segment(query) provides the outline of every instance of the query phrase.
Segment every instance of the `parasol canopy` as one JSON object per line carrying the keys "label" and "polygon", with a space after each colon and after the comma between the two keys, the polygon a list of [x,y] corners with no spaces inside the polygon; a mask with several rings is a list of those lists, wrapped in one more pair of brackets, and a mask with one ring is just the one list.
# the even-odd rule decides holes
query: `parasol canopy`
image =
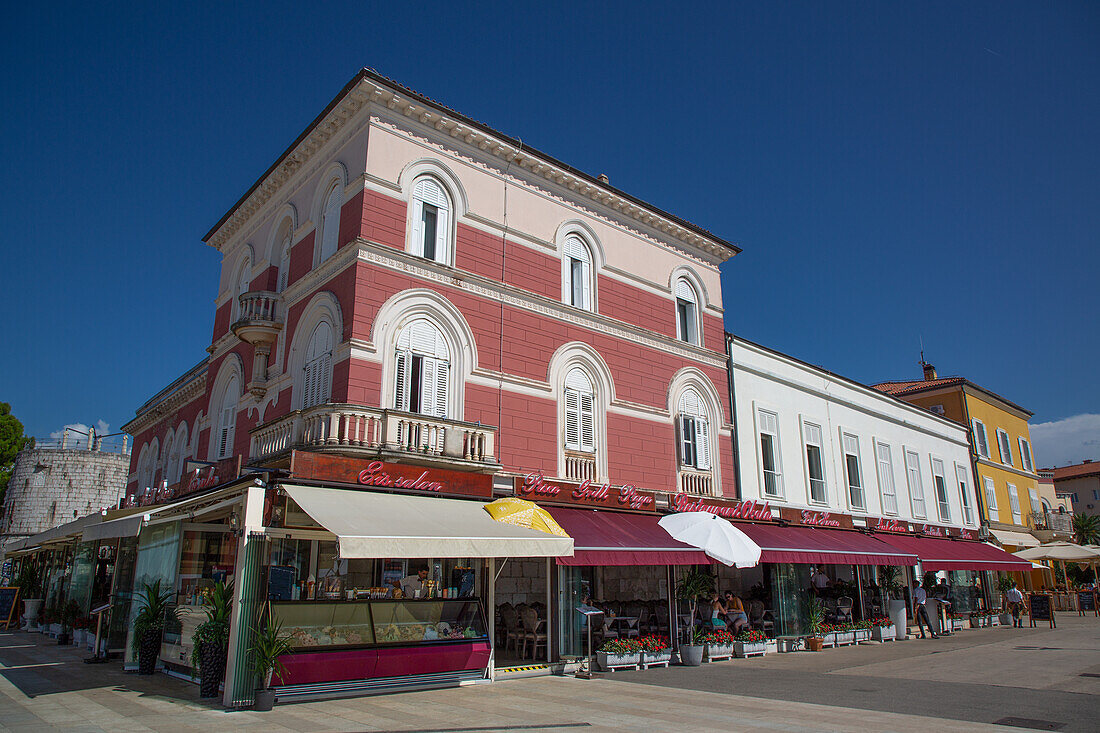
{"label": "parasol canopy", "polygon": [[1020,558],[1033,561],[1038,560],[1054,560],[1068,562],[1083,562],[1088,563],[1100,561],[1100,553],[1086,547],[1063,541],[1057,541],[1013,553]]}
{"label": "parasol canopy", "polygon": [[494,520],[502,523],[514,525],[563,537],[570,537],[546,510],[529,501],[516,498],[502,498],[487,504],[483,507]]}
{"label": "parasol canopy", "polygon": [[761,553],[760,546],[730,522],[709,512],[697,511],[671,514],[660,519],[658,524],[675,539],[698,548],[710,557],[726,565],[741,568],[753,567],[759,564]]}

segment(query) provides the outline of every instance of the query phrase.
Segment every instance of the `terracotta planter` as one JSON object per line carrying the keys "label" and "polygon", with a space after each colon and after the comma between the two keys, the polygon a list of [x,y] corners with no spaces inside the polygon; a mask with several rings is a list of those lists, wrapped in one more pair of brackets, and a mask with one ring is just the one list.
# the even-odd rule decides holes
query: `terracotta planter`
{"label": "terracotta planter", "polygon": [[824,639],[820,637],[810,637],[806,639],[806,649],[809,651],[818,652],[822,651]]}

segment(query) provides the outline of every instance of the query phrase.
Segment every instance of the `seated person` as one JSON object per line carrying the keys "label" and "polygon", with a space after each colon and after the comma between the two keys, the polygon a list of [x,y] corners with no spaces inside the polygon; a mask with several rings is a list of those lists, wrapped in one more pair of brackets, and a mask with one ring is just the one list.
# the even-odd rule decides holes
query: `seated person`
{"label": "seated person", "polygon": [[730,592],[726,592],[725,597],[725,605],[727,609],[726,619],[727,623],[735,634],[749,626],[749,621],[747,613],[739,597],[735,596]]}
{"label": "seated person", "polygon": [[726,616],[728,612],[719,595],[715,592],[710,600],[711,610],[710,623],[713,629],[726,629]]}

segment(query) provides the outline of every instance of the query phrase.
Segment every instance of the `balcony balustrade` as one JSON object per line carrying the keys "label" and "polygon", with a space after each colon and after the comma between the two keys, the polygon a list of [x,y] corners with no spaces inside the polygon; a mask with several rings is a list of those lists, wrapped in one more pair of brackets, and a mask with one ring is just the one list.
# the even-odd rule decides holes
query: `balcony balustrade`
{"label": "balcony balustrade", "polygon": [[565,479],[573,481],[581,481],[588,480],[593,482],[597,481],[596,459],[595,454],[571,451],[565,451]]}
{"label": "balcony balustrade", "polygon": [[293,449],[347,451],[367,450],[390,452],[396,457],[413,455],[428,458],[454,459],[476,463],[495,463],[494,453],[496,428],[392,410],[386,410],[358,405],[326,403],[294,412],[261,425],[251,431],[251,460],[265,460]]}
{"label": "balcony balustrade", "polygon": [[715,494],[712,473],[708,471],[699,471],[686,468],[681,468],[679,474],[679,490],[684,493],[703,496],[712,496]]}
{"label": "balcony balustrade", "polygon": [[1058,535],[1072,535],[1072,514],[1064,514],[1053,512],[1031,512],[1031,526],[1037,530],[1046,530]]}
{"label": "balcony balustrade", "polygon": [[251,344],[269,344],[274,342],[283,326],[283,318],[280,307],[281,295],[267,291],[251,291],[239,295],[239,306],[237,318],[231,326],[232,331],[242,340]]}

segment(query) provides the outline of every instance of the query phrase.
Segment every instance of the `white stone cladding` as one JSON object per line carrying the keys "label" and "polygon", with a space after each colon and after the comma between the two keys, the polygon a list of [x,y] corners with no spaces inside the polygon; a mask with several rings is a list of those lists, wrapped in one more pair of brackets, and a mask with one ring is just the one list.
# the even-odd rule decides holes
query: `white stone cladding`
{"label": "white stone cladding", "polygon": [[116,504],[124,494],[130,459],[129,452],[117,453],[79,449],[35,448],[21,451],[16,458],[5,496],[3,517],[0,521],[0,544],[38,533]]}

